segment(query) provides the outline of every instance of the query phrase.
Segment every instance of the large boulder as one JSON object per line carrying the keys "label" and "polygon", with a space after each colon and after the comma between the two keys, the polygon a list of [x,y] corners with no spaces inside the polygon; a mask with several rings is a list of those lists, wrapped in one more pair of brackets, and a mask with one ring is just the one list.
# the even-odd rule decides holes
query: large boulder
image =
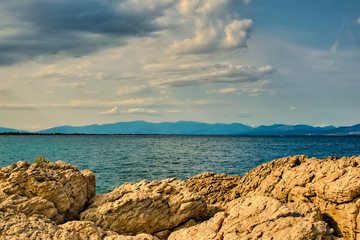
{"label": "large boulder", "polygon": [[292,240],[299,239],[332,239],[332,231],[325,222],[321,221],[321,216],[317,210],[310,204],[305,203],[299,204],[285,204],[274,198],[261,196],[255,197],[246,197],[234,200],[226,206],[226,212],[219,212],[211,219],[200,224],[186,229],[182,229],[174,232],[169,236],[168,240],[224,240],[247,239],[269,239],[280,240],[287,239]]}
{"label": "large boulder", "polygon": [[152,234],[172,229],[186,222],[191,219],[200,219],[205,217],[207,213],[207,209],[206,202],[200,194],[193,192],[188,189],[183,181],[172,179],[167,179],[162,181],[154,181],[150,182],[145,180],[138,183],[126,183],[107,194],[96,197],[91,205],[81,215],[81,220],[91,221],[104,229],[112,230],[122,234],[134,235],[142,233]]}
{"label": "large boulder", "polygon": [[12,208],[12,209],[30,216],[36,214],[43,215],[58,223],[78,218],[79,212],[83,210],[86,203],[95,196],[95,175],[89,170],[79,171],[77,167],[65,163],[60,161],[59,162],[38,164],[37,163],[31,164],[22,161],[0,169],[0,209]]}
{"label": "large boulder", "polygon": [[346,157],[340,158],[334,157],[330,157],[322,159],[310,158],[304,155],[299,155],[275,160],[264,164],[248,172],[241,180],[238,186],[235,190],[238,196],[270,195],[278,199],[283,202],[309,202],[314,204],[321,212],[324,220],[335,230],[334,235],[338,237],[343,237],[347,239],[360,239],[360,219],[359,215],[360,205],[360,157]]}

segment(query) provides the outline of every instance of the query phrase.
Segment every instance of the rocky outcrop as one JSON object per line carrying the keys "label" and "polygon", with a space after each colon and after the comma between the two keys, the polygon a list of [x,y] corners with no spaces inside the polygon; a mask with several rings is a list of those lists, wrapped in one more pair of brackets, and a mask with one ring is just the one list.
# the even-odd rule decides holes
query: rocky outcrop
{"label": "rocky outcrop", "polygon": [[104,240],[159,240],[156,237],[148,234],[139,234],[135,236],[120,235],[112,231],[106,231],[101,228],[93,223],[88,221],[71,221],[66,223],[58,226],[63,230],[65,230],[71,233],[73,238],[71,239],[82,240],[86,240],[90,239],[99,240],[103,239]]}
{"label": "rocky outcrop", "polygon": [[17,163],[0,169],[0,208],[12,208],[17,211],[30,216],[36,214],[43,215],[58,223],[78,218],[79,212],[82,211],[86,203],[95,196],[95,176],[89,169],[81,172],[74,166],[61,162],[37,164],[30,164],[26,162],[19,162]]}
{"label": "rocky outcrop", "polygon": [[147,234],[140,234],[136,236],[130,236],[120,235],[114,232],[104,230],[90,222],[82,221],[71,221],[61,225],[56,225],[55,223],[44,216],[38,215],[26,216],[25,214],[11,211],[0,211],[0,239],[9,240],[47,240],[51,239],[56,240],[130,240],[159,240],[155,237]]}
{"label": "rocky outcrop", "polygon": [[[216,186],[226,186],[231,185],[231,188],[223,188],[219,187],[223,196],[210,200],[213,202],[222,202],[223,206],[227,202],[245,196],[272,196],[284,203],[301,202],[312,203],[320,210],[322,217],[334,230],[334,236],[349,239],[360,239],[360,217],[359,213],[360,205],[360,157],[346,157],[340,158],[334,157],[330,157],[322,159],[310,158],[304,155],[298,155],[279,159],[266,163],[246,173],[244,177],[239,178],[234,181],[231,177],[217,178],[217,182]],[[207,184],[217,176],[212,174],[202,174],[187,180],[189,186],[195,190],[199,189],[204,196],[212,195],[213,198],[217,196],[212,194],[214,190]]]}
{"label": "rocky outcrop", "polygon": [[332,239],[332,231],[324,221],[321,221],[321,216],[316,209],[307,203],[300,204],[285,204],[276,199],[271,197],[258,196],[256,197],[246,197],[234,200],[226,206],[227,210],[216,214],[213,218],[198,225],[185,229],[174,232],[169,236],[168,240],[222,240],[245,239],[275,239],[273,240],[294,239]]}
{"label": "rocky outcrop", "polygon": [[138,183],[126,183],[107,194],[98,196],[88,208],[88,209],[81,214],[81,220],[91,221],[102,228],[115,231],[121,234],[135,235],[141,233],[155,234],[160,232],[161,237],[167,236],[167,232],[193,218],[198,219],[204,218],[207,213],[207,209],[206,202],[200,194],[189,191],[184,182],[176,179],[166,179],[168,180],[150,182],[145,180]]}
{"label": "rocky outcrop", "polygon": [[212,239],[216,240],[243,239],[360,239],[360,157],[331,157],[320,159],[300,155],[275,160],[264,164],[248,172],[244,177],[210,173],[204,173],[184,181],[173,179],[149,182],[145,180],[138,183],[126,183],[109,193],[95,197],[95,175],[89,170],[80,171],[75,167],[62,162],[37,164],[22,162],[0,169],[0,239],[68,239],[83,240],[87,239],[116,240],[151,240]]}
{"label": "rocky outcrop", "polygon": [[72,233],[67,231],[60,228],[53,222],[44,216],[40,215],[27,216],[22,213],[11,211],[0,211],[0,239],[9,240],[33,240],[62,239],[77,239]]}
{"label": "rocky outcrop", "polygon": [[207,172],[193,177],[185,181],[188,187],[193,190],[202,194],[205,198],[208,204],[224,205],[231,200],[235,199],[235,195],[233,189],[237,187],[242,176],[234,176],[226,174],[221,174],[209,173]]}
{"label": "rocky outcrop", "polygon": [[241,181],[235,191],[240,196],[270,195],[278,199],[283,202],[309,202],[314,204],[321,212],[324,218],[335,231],[334,235],[338,237],[344,237],[347,239],[353,239],[360,238],[360,218],[359,214],[360,204],[360,157],[342,157],[344,158],[330,157],[322,159],[310,158],[303,155],[279,159],[262,165],[248,172]]}

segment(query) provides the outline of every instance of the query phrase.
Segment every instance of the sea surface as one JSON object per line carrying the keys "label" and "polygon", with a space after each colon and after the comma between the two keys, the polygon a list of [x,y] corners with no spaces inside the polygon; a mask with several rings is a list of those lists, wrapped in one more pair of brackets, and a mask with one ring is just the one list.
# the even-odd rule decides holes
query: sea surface
{"label": "sea surface", "polygon": [[268,161],[286,156],[304,154],[310,157],[323,158],[329,156],[360,156],[360,136],[346,137],[269,137],[247,136],[187,136],[145,135],[38,135],[24,136],[0,136],[0,168],[21,161],[27,161],[32,164],[36,156],[46,154],[46,158],[54,162],[60,160],[77,166],[80,170],[87,169],[93,170],[96,175],[97,183],[97,194],[108,192],[125,182],[137,182],[144,179],[151,180],[160,180],[173,177],[181,179],[186,179],[206,171],[239,175],[243,175],[248,171]]}

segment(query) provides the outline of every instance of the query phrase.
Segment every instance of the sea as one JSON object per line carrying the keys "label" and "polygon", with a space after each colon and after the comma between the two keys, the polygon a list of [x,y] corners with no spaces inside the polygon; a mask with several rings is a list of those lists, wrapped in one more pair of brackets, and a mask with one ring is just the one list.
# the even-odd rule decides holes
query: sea
{"label": "sea", "polygon": [[32,164],[37,155],[45,155],[47,159],[53,162],[60,160],[76,166],[81,170],[90,169],[95,173],[97,184],[97,194],[107,193],[125,182],[137,182],[145,179],[150,180],[159,180],[176,177],[183,180],[204,172],[210,172],[223,173],[243,176],[248,171],[266,162],[287,156],[304,154],[310,157],[323,158],[329,156],[360,156],[360,136],[333,137],[323,136],[319,137],[309,136],[294,137],[290,136],[211,136],[167,135],[11,135],[7,136],[3,135],[0,138],[0,168],[21,161],[26,161]]}

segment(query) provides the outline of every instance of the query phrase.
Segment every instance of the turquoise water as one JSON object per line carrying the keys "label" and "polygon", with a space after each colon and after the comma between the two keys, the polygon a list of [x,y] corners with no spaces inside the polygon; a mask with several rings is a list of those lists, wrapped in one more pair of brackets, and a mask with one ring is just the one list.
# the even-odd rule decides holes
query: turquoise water
{"label": "turquoise water", "polygon": [[233,136],[173,136],[131,135],[127,136],[95,135],[81,135],[77,136],[61,135],[51,135],[47,136],[0,136],[0,166],[3,167],[21,160],[32,163],[38,154],[46,154],[46,158],[52,161],[61,160],[77,166],[80,170],[87,169],[93,170],[97,178],[97,193],[105,193],[127,181],[137,182],[144,179],[153,180],[159,180],[172,177],[176,177],[180,179],[186,179],[205,171],[210,171],[220,173],[243,175],[249,170],[263,163],[289,155],[305,154],[310,157],[347,156],[360,156],[360,137],[255,137]]}

